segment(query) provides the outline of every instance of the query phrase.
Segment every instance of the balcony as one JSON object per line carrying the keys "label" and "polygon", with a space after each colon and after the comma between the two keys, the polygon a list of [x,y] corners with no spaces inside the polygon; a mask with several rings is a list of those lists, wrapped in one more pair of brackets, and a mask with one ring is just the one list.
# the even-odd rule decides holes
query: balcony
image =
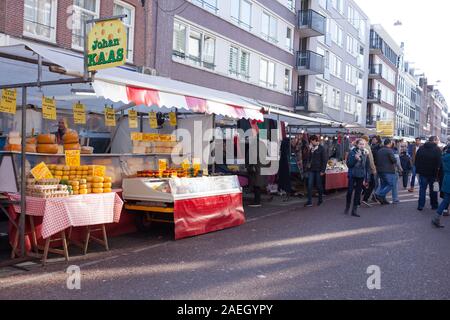
{"label": "balcony", "polygon": [[294,93],[295,101],[295,112],[306,112],[323,113],[324,106],[322,96],[319,94],[312,92],[305,91],[300,93],[296,92]]}
{"label": "balcony", "polygon": [[296,59],[296,65],[298,72],[299,76],[310,75],[324,74],[324,57],[312,51],[307,50],[305,51],[301,51],[297,52]]}
{"label": "balcony", "polygon": [[370,53],[373,54],[382,54],[383,52],[383,39],[379,38],[371,38],[370,41]]}
{"label": "balcony", "polygon": [[298,25],[300,36],[300,38],[316,37],[325,35],[326,31],[326,17],[313,10],[309,9],[307,10],[302,10],[298,11]]}
{"label": "balcony", "polygon": [[369,90],[368,95],[367,103],[381,103],[381,99],[382,93],[381,95],[381,90]]}
{"label": "balcony", "polygon": [[381,64],[371,64],[369,67],[369,79],[381,79],[382,77],[383,65]]}

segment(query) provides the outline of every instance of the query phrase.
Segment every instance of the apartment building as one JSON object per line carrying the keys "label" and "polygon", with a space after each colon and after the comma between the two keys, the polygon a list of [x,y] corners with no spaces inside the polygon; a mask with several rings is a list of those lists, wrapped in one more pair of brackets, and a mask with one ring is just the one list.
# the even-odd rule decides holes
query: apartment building
{"label": "apartment building", "polygon": [[124,14],[128,15],[123,21],[126,27],[128,35],[128,43],[127,62],[130,67],[144,66],[145,62],[145,40],[146,36],[144,27],[147,22],[143,5],[146,1],[131,0],[19,0],[1,0],[0,5],[0,45],[11,45],[21,42],[31,42],[50,47],[59,47],[81,54],[83,50],[83,27],[84,21],[95,18]]}
{"label": "apartment building", "polygon": [[367,108],[367,127],[375,127],[377,121],[391,121],[395,123],[396,117],[397,82],[399,62],[399,58],[403,51],[381,25],[372,25],[370,31],[370,46],[369,69],[369,78]]}
{"label": "apartment building", "polygon": [[151,36],[150,66],[161,76],[205,87],[236,94],[246,98],[256,100],[265,106],[273,106],[293,110],[293,90],[297,85],[295,78],[295,48],[298,44],[297,33],[297,16],[295,1],[283,0],[276,1],[270,0],[172,0],[160,1],[152,0],[150,4],[151,18],[153,22]]}
{"label": "apartment building", "polygon": [[448,107],[445,98],[439,90],[433,86],[429,86],[428,94],[429,96],[428,102],[428,106],[430,121],[430,135],[437,136],[444,142],[447,140]]}
{"label": "apartment building", "polygon": [[369,54],[369,28],[370,24],[367,16],[357,5],[353,0],[303,0],[301,4],[301,9],[299,17],[300,35],[300,46],[296,57],[298,74],[298,85],[296,96],[296,110],[307,112],[318,112],[330,119],[347,123],[357,123],[364,127],[366,114]]}
{"label": "apartment building", "polygon": [[396,118],[395,127],[397,136],[412,140],[419,135],[420,112],[421,104],[421,94],[418,89],[419,85],[419,80],[415,75],[415,71],[409,62],[405,60],[405,56],[403,53],[399,58],[399,65],[397,87],[396,112]]}

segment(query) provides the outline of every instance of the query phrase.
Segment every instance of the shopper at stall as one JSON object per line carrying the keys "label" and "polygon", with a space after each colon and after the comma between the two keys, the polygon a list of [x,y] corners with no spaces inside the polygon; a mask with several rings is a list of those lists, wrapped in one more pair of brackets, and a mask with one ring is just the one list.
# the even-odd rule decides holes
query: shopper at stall
{"label": "shopper at stall", "polygon": [[320,143],[319,138],[315,135],[310,136],[310,150],[309,157],[307,165],[308,189],[308,201],[305,205],[305,207],[312,207],[312,197],[313,187],[316,186],[318,190],[319,196],[318,205],[320,206],[323,202],[323,186],[322,179],[325,175],[326,168],[328,159],[327,159],[324,147]]}
{"label": "shopper at stall", "polygon": [[411,192],[414,192],[416,177],[416,165],[415,167],[416,156],[417,152],[422,145],[421,142],[421,138],[417,137],[415,140],[415,144],[411,145],[409,154],[410,152],[412,163],[411,182],[410,189],[407,191]]}
{"label": "shopper at stall", "polygon": [[446,148],[445,153],[442,158],[443,180],[441,188],[441,192],[443,193],[443,200],[439,206],[436,213],[435,217],[432,219],[432,223],[435,227],[439,228],[443,228],[443,225],[441,223],[441,219],[443,215],[445,210],[447,210],[450,204],[450,148]]}
{"label": "shopper at stall", "polygon": [[431,206],[433,210],[437,210],[438,206],[438,199],[437,190],[434,190],[434,184],[438,179],[439,171],[442,160],[441,151],[438,146],[440,141],[438,137],[432,135],[427,143],[424,144],[417,152],[415,159],[416,172],[419,176],[419,193],[418,210],[421,211],[424,209],[426,201],[426,191],[429,187]]}
{"label": "shopper at stall", "polygon": [[400,159],[403,172],[402,176],[403,188],[406,190],[408,187],[408,182],[409,176],[411,173],[413,167],[412,164],[412,160],[408,153],[407,152],[407,147],[403,146],[401,150]]}
{"label": "shopper at stall", "polygon": [[378,189],[375,193],[375,198],[383,205],[390,204],[386,198],[387,194],[392,191],[394,185],[395,179],[396,170],[395,166],[397,162],[394,153],[392,149],[392,141],[389,139],[385,139],[383,147],[379,149],[376,154],[376,158],[377,170],[380,180],[380,185]]}
{"label": "shopper at stall", "polygon": [[64,144],[63,137],[66,133],[67,131],[66,124],[64,119],[60,118],[58,121],[58,131],[54,133],[56,137],[57,141],[57,144],[61,145]]}
{"label": "shopper at stall", "polygon": [[355,217],[360,217],[357,211],[359,204],[363,186],[368,184],[368,180],[370,173],[370,161],[368,152],[366,149],[366,141],[363,139],[357,139],[355,143],[355,148],[352,149],[350,153],[347,161],[347,165],[349,169],[349,173],[352,177],[351,181],[353,185],[348,188],[345,213],[348,214],[350,210],[353,196],[353,203],[351,215]]}

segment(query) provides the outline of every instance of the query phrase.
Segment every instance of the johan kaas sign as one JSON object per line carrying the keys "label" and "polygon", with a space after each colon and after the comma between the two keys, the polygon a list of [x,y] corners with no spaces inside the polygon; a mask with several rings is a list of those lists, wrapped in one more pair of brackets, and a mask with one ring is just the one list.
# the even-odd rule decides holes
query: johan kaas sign
{"label": "johan kaas sign", "polygon": [[88,36],[88,50],[87,54],[88,64],[88,71],[92,71],[124,65],[126,61],[127,45],[127,34],[126,29],[120,20],[109,20],[107,21],[97,22],[93,27]]}

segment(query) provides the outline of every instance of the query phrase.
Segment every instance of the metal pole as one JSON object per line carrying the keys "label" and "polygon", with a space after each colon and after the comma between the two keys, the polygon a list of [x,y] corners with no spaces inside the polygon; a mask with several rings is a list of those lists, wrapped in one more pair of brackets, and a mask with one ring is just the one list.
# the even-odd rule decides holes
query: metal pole
{"label": "metal pole", "polygon": [[[216,157],[215,140],[216,122],[216,117],[214,113],[212,116],[212,121],[213,135],[211,143],[214,150],[214,160],[212,163],[212,174],[215,174],[216,172]],[[211,153],[211,150],[210,151]]]}
{"label": "metal pole", "polygon": [[87,26],[88,22],[86,20],[83,24],[84,50],[83,56],[84,58],[84,69],[83,78],[85,81],[89,78],[88,69],[88,45]]}
{"label": "metal pole", "polygon": [[21,207],[21,211],[19,219],[19,229],[21,252],[21,257],[25,257],[26,253],[25,248],[25,228],[26,206],[26,168],[26,124],[27,100],[27,88],[23,86],[22,91],[22,120],[21,135],[22,139],[21,162],[21,186],[20,190],[21,194],[21,201],[20,205]]}

